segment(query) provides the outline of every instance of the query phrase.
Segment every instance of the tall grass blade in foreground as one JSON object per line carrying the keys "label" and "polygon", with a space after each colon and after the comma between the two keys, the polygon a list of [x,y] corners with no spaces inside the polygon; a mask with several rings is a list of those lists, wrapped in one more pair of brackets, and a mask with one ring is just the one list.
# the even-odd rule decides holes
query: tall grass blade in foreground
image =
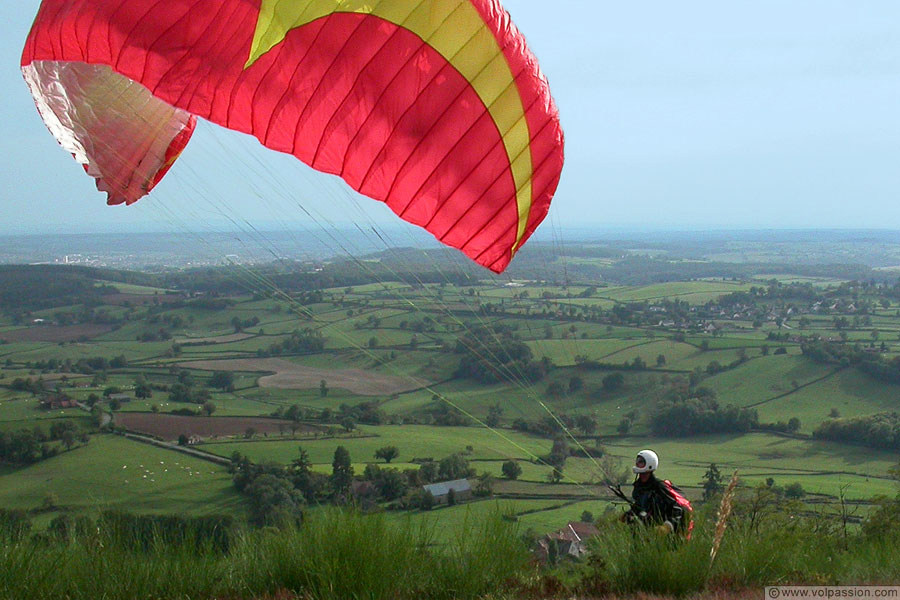
{"label": "tall grass blade in foreground", "polygon": [[733,507],[733,500],[734,494],[738,481],[738,471],[735,470],[727,487],[724,493],[718,510],[714,536],[710,553],[710,558],[709,567],[711,569],[717,555],[727,527],[727,523]]}

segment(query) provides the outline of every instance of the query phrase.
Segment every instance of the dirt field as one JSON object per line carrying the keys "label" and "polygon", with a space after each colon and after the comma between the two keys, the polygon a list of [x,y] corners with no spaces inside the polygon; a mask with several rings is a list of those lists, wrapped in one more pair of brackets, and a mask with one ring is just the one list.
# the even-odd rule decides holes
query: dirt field
{"label": "dirt field", "polygon": [[112,330],[112,326],[96,324],[80,324],[71,326],[37,325],[8,331],[0,332],[0,338],[9,342],[66,342],[92,338]]}
{"label": "dirt field", "polygon": [[[243,434],[250,426],[259,434],[268,433],[290,433],[290,421],[256,417],[197,417],[163,414],[122,412],[115,415],[115,424],[124,426],[130,430],[160,437],[167,440],[176,440],[181,434],[196,435],[202,438],[220,437]],[[298,435],[315,431],[313,427],[304,425],[296,431]]]}
{"label": "dirt field", "polygon": [[260,378],[259,383],[260,387],[284,389],[305,389],[318,388],[322,379],[326,380],[328,387],[345,389],[356,394],[373,396],[388,395],[420,388],[428,383],[414,378],[387,375],[359,369],[327,369],[307,367],[283,359],[267,358],[265,359],[251,359],[185,362],[179,365],[188,368],[208,370],[219,370],[273,373]]}

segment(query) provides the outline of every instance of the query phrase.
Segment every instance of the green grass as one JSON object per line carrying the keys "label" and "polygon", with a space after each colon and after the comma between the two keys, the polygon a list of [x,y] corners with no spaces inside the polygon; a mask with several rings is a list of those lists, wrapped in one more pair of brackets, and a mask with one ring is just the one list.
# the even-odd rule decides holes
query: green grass
{"label": "green grass", "polygon": [[720,402],[724,404],[732,404],[743,406],[763,401],[791,391],[795,383],[800,387],[828,375],[834,370],[802,356],[779,355],[757,356],[738,367],[705,379],[702,385],[715,391]]}
{"label": "green grass", "polygon": [[3,398],[0,402],[0,422],[30,422],[43,420],[85,416],[85,412],[77,408],[67,409],[48,410],[41,407],[40,398],[28,396],[23,396]]}
{"label": "green grass", "polygon": [[829,442],[790,438],[768,433],[752,433],[743,435],[720,435],[698,436],[684,440],[672,439],[631,438],[607,441],[607,446],[611,452],[629,463],[636,450],[645,447],[653,448],[660,455],[660,476],[671,479],[680,486],[697,489],[710,463],[716,463],[722,473],[730,474],[735,469],[740,471],[743,481],[760,482],[771,476],[781,486],[798,480],[808,492],[838,496],[841,486],[848,485],[848,497],[862,499],[896,492],[896,483],[886,476],[888,469],[897,463],[896,456],[889,452]]}
{"label": "green grass", "polygon": [[801,420],[801,431],[810,432],[819,424],[828,418],[832,408],[837,409],[842,417],[861,416],[878,412],[888,412],[900,410],[900,387],[884,384],[854,369],[846,369],[828,378],[801,389],[791,394],[756,407],[762,421],[786,420],[795,416]]}
{"label": "green grass", "polygon": [[10,470],[3,475],[0,490],[0,506],[29,509],[39,506],[48,493],[56,494],[59,505],[72,510],[92,512],[101,509],[115,509],[146,513],[181,513],[185,514],[242,513],[241,500],[231,483],[231,479],[221,466],[175,452],[110,435],[93,435],[89,444],[32,465]]}
{"label": "green grass", "polygon": [[539,358],[545,356],[551,359],[557,366],[570,366],[575,364],[575,357],[581,355],[594,360],[605,362],[609,356],[627,348],[646,343],[648,340],[612,339],[545,339],[528,342],[535,356]]}
{"label": "green grass", "polygon": [[516,520],[521,530],[530,530],[541,533],[557,530],[565,526],[568,522],[580,520],[582,513],[589,511],[597,518],[609,504],[599,500],[591,500],[562,505],[557,501],[555,508],[518,516]]}
{"label": "green grass", "polygon": [[610,298],[622,302],[663,299],[664,298],[676,299],[694,304],[702,304],[711,300],[715,300],[722,295],[736,292],[749,290],[753,284],[748,283],[724,281],[694,281],[692,282],[675,282],[649,285],[631,288],[621,288],[609,290],[599,290],[598,295]]}
{"label": "green grass", "polygon": [[[549,510],[560,505],[562,501],[553,499],[529,500],[484,499],[461,503],[454,506],[439,505],[429,511],[388,513],[388,522],[409,523],[434,531],[434,541],[440,544],[447,544],[470,523],[481,521],[496,514],[512,516],[527,512]],[[552,527],[543,531],[551,531]]]}
{"label": "green grass", "polygon": [[600,358],[600,362],[615,364],[633,362],[635,358],[639,357],[650,367],[656,366],[657,357],[662,354],[666,360],[663,367],[668,368],[670,364],[679,365],[685,360],[694,357],[698,352],[696,348],[688,344],[666,340],[648,341]]}
{"label": "green grass", "polygon": [[89,534],[69,544],[54,542],[42,545],[26,541],[0,545],[0,598],[68,598],[72,600],[159,598],[179,599],[297,597],[337,600],[360,597],[372,600],[474,599],[505,592],[515,578],[526,575],[527,550],[517,537],[514,525],[495,516],[465,520],[461,526],[446,531],[446,542],[436,546],[431,528],[333,509],[309,511],[301,527],[238,532],[226,554],[204,545],[151,543],[146,551],[133,550],[102,532]]}
{"label": "green grass", "polygon": [[299,446],[307,451],[313,463],[330,464],[336,447],[341,445],[347,448],[353,460],[361,462],[375,462],[374,453],[378,448],[390,445],[397,446],[400,451],[397,461],[429,457],[439,460],[454,453],[465,452],[468,445],[474,447],[468,458],[504,459],[509,458],[529,458],[527,452],[538,454],[549,452],[550,441],[511,431],[502,431],[503,435],[525,450],[520,449],[484,427],[437,427],[418,425],[398,426],[360,426],[360,432],[368,437],[348,437],[285,441],[265,441],[210,443],[202,445],[203,450],[227,457],[236,451],[248,456],[254,461],[269,460],[285,464],[297,458]]}
{"label": "green grass", "polygon": [[108,282],[101,282],[106,285],[110,285],[116,288],[119,293],[125,294],[148,295],[162,295],[166,293],[166,289],[132,284],[116,282],[112,283]]}

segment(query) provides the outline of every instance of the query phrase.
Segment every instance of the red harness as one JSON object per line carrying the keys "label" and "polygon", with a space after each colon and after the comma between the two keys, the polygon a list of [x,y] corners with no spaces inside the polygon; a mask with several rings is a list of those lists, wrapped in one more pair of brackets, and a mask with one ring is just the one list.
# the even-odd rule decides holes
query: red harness
{"label": "red harness", "polygon": [[672,496],[675,501],[684,511],[684,516],[688,522],[687,528],[685,534],[685,539],[690,539],[694,523],[691,517],[693,509],[688,499],[682,494],[680,490],[676,487],[668,480],[663,480],[664,489]]}

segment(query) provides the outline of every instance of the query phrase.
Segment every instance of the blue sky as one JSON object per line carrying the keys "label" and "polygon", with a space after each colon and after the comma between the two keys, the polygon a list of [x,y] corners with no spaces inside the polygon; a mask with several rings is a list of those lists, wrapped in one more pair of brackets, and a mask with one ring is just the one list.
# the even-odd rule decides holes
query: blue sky
{"label": "blue sky", "polygon": [[[558,105],[567,139],[565,171],[551,211],[552,227],[653,228],[900,228],[900,3],[894,1],[772,0],[607,2],[602,0],[506,0],[505,4],[541,62]],[[35,0],[9,0],[0,4],[0,151],[4,157],[0,167],[0,234],[244,227],[304,226],[311,212],[317,226],[359,221],[390,224],[393,218],[379,203],[357,199],[332,178],[311,173],[293,159],[258,148],[255,140],[208,125],[200,128],[180,161],[153,194],[131,207],[109,207],[80,167],[56,143],[40,121],[18,68],[21,47],[39,3]]]}

